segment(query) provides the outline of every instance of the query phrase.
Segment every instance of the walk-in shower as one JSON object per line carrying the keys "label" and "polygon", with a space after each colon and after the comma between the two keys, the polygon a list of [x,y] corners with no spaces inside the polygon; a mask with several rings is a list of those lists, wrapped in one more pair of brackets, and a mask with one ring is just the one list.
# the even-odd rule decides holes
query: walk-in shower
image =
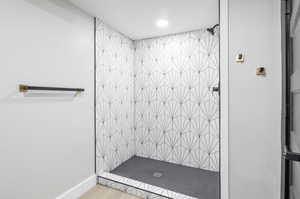
{"label": "walk-in shower", "polygon": [[146,198],[188,198],[219,199],[219,95],[212,89],[218,86],[219,78],[219,36],[217,27],[140,40],[132,40],[110,27],[100,20],[97,20],[95,25],[96,35],[96,132],[97,142],[96,149],[98,182]]}

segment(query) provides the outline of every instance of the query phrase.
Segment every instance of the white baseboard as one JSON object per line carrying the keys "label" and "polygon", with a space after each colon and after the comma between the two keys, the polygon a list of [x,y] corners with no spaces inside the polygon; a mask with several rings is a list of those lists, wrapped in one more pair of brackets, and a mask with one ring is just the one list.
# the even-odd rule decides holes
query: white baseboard
{"label": "white baseboard", "polygon": [[81,196],[86,192],[95,186],[96,186],[97,182],[97,178],[96,175],[93,175],[88,178],[80,183],[76,185],[59,196],[55,198],[58,199],[77,199]]}

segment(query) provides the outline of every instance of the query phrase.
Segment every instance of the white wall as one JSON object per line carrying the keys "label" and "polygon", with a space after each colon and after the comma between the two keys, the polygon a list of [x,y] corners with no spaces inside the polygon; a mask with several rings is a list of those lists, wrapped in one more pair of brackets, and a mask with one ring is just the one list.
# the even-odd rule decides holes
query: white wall
{"label": "white wall", "polygon": [[[75,185],[94,174],[93,103],[93,19],[64,1],[54,0],[43,1],[37,0],[1,0],[0,5],[0,91],[0,155],[1,159],[0,168],[0,198],[12,199],[23,198],[29,199],[54,198]],[[80,96],[74,98],[69,95],[44,95],[40,94],[23,96],[18,93],[17,86],[20,82],[35,85],[50,86],[82,87],[87,90]]]}
{"label": "white wall", "polygon": [[[229,0],[229,167],[230,199],[276,199],[280,198],[281,162],[281,72],[280,0]],[[266,77],[262,77],[256,76],[255,71],[257,66],[265,66],[267,71]],[[241,64],[235,62],[235,58],[238,53],[245,53],[245,63]]]}

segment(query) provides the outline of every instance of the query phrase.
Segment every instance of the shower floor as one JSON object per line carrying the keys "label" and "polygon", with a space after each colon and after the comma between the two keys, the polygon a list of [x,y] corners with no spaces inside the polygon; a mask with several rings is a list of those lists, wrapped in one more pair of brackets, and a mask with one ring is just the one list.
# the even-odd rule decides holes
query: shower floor
{"label": "shower floor", "polygon": [[201,199],[219,199],[219,173],[195,168],[188,167],[166,162],[145,158],[135,156],[125,162],[111,172],[112,173],[121,176],[133,179],[141,182],[153,185],[190,196],[195,197]]}

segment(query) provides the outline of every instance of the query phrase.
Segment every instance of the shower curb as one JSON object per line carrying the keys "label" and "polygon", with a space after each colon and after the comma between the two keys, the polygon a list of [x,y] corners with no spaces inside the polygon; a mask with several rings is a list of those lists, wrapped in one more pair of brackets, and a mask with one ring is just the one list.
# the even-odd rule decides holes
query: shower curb
{"label": "shower curb", "polygon": [[105,186],[117,189],[124,192],[140,197],[146,199],[198,199],[193,197],[192,197],[172,191],[166,189],[151,185],[138,181],[128,178],[105,172],[98,176],[98,183]]}

